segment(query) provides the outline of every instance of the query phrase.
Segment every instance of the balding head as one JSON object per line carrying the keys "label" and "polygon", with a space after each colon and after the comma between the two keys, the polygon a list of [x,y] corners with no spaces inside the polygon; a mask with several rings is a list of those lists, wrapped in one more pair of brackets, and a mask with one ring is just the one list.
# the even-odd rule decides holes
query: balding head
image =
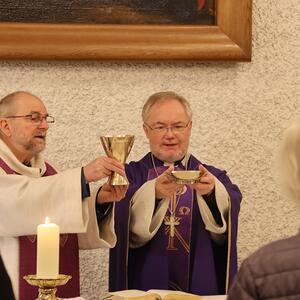
{"label": "balding head", "polygon": [[0,117],[4,117],[12,115],[13,115],[17,114],[18,104],[23,102],[24,101],[29,98],[34,98],[40,101],[41,101],[38,97],[28,92],[22,91],[18,91],[9,94],[0,100]]}
{"label": "balding head", "polygon": [[300,117],[292,122],[288,128],[284,132],[283,139],[281,143],[281,147],[279,152],[278,163],[278,169],[280,173],[279,180],[281,184],[282,189],[285,195],[286,195],[291,199],[296,201],[299,206],[300,204]]}

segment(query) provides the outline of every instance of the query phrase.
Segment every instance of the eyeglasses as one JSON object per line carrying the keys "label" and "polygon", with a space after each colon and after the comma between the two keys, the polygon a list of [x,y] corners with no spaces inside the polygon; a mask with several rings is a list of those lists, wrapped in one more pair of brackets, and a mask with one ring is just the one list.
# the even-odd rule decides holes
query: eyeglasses
{"label": "eyeglasses", "polygon": [[55,118],[54,117],[47,114],[48,115],[43,115],[39,113],[34,113],[30,114],[21,116],[10,116],[4,117],[9,119],[20,118],[24,118],[32,122],[33,123],[38,124],[42,122],[44,120],[48,123],[53,123],[55,122]]}
{"label": "eyeglasses", "polygon": [[161,134],[165,134],[170,129],[174,134],[183,132],[189,125],[190,124],[190,120],[188,123],[184,125],[183,124],[169,125],[171,126],[161,125],[156,125],[152,127],[146,123],[144,123],[149,129],[156,133]]}

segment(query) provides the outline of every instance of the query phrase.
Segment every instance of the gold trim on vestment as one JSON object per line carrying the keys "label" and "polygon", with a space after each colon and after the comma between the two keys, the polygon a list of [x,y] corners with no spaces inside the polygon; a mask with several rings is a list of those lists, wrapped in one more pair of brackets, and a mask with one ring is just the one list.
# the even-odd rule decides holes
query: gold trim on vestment
{"label": "gold trim on vestment", "polygon": [[131,213],[132,197],[131,198],[129,202],[128,209],[128,214],[127,231],[127,237],[126,258],[126,274],[125,279],[126,289],[128,289],[128,265],[129,249],[130,248],[129,241],[130,224]]}
{"label": "gold trim on vestment", "polygon": [[[190,234],[190,243],[191,245],[192,235],[192,229],[193,213],[194,201],[195,201],[194,197],[195,197],[197,202],[197,196],[192,188],[192,201],[190,215]],[[191,261],[190,257],[190,253],[189,251],[188,258],[188,268],[187,281],[187,285],[189,289],[190,287],[189,285],[190,281],[190,267]],[[198,207],[198,204],[197,205]],[[200,212],[199,213],[200,215]]]}
{"label": "gold trim on vestment", "polygon": [[231,233],[232,229],[231,220],[231,199],[229,200],[228,215],[228,226],[227,230],[228,234],[227,250],[228,248],[227,257],[226,275],[226,280],[225,291],[226,295],[228,293],[229,285],[230,266],[231,248]]}

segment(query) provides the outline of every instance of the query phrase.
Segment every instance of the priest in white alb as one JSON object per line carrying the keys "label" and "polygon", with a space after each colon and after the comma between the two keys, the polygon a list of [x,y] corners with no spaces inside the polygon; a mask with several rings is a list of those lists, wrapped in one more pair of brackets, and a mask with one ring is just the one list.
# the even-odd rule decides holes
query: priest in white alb
{"label": "priest in white alb", "polygon": [[[6,96],[0,100],[0,251],[4,264],[11,279],[16,300],[23,300],[34,299],[37,294],[36,288],[31,286],[23,279],[23,275],[36,274],[36,230],[38,224],[44,223],[46,215],[50,218],[51,222],[58,224],[62,233],[60,237],[60,273],[72,275],[72,279],[64,286],[58,288],[57,296],[67,298],[79,296],[79,248],[113,247],[117,241],[114,232],[113,211],[102,220],[98,217],[101,213],[96,214],[95,202],[101,202],[96,191],[90,190],[89,183],[98,181],[114,172],[124,175],[124,168],[117,160],[106,157],[99,157],[85,166],[67,170],[59,173],[47,162],[43,158],[40,152],[44,150],[49,123],[54,123],[54,118],[48,114],[46,107],[39,98],[27,92],[16,92]],[[109,202],[123,198],[127,187],[114,187],[105,185],[101,188],[107,195],[106,200]]]}

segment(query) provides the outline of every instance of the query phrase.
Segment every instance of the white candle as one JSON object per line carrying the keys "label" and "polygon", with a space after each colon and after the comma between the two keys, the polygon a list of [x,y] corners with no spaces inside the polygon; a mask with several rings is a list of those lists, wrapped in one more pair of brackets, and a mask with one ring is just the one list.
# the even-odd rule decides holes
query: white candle
{"label": "white candle", "polygon": [[37,230],[37,278],[46,279],[54,279],[58,278],[59,270],[59,226],[53,223],[49,223],[48,216],[43,224],[38,225]]}

